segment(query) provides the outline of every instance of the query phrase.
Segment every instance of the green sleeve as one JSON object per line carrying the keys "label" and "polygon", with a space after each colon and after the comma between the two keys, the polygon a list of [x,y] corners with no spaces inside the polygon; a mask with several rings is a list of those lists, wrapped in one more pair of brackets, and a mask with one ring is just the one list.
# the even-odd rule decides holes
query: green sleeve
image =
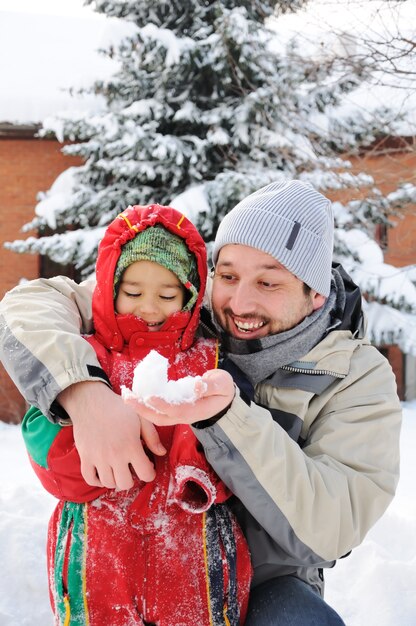
{"label": "green sleeve", "polygon": [[53,423],[45,417],[38,408],[32,406],[25,415],[22,422],[22,432],[24,441],[28,452],[31,458],[39,465],[47,469],[47,459],[49,451],[55,438],[62,428],[62,426]]}

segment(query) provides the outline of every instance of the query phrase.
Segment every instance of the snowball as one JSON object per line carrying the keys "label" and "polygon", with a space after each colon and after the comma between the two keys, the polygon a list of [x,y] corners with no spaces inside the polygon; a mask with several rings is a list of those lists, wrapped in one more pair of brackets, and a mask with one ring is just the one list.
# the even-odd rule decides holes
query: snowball
{"label": "snowball", "polygon": [[195,389],[197,381],[202,381],[200,376],[193,377],[189,376],[184,377],[175,381],[168,380],[168,360],[153,349],[136,367],[134,371],[132,386],[131,390],[123,386],[122,389],[122,397],[126,399],[131,398],[136,398],[145,403],[148,398],[152,396],[158,397],[172,404],[178,404],[186,402],[192,403],[198,398]]}

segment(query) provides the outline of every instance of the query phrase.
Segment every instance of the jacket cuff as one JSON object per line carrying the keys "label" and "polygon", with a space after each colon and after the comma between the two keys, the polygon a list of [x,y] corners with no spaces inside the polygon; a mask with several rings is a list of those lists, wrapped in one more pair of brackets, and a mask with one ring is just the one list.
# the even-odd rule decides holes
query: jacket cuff
{"label": "jacket cuff", "polygon": [[[51,422],[66,426],[72,424],[71,417],[61,405],[55,397],[50,406],[46,416]],[[79,382],[84,382],[88,381],[95,382],[103,382],[111,388],[111,383],[105,371],[100,367],[93,365],[87,365],[88,374],[91,378],[76,381],[71,384],[76,384]]]}
{"label": "jacket cuff", "polygon": [[196,429],[203,429],[212,426],[222,417],[227,413],[231,406],[231,402],[227,407],[217,414],[208,419],[191,424],[192,427]]}
{"label": "jacket cuff", "polygon": [[69,415],[63,407],[59,403],[56,399],[51,404],[49,413],[51,420],[55,423],[63,425],[71,425],[71,419]]}
{"label": "jacket cuff", "polygon": [[172,496],[176,503],[185,511],[194,514],[199,514],[208,510],[216,500],[217,494],[217,490],[208,473],[201,469],[191,465],[182,465],[175,468],[174,479],[174,484]]}
{"label": "jacket cuff", "polygon": [[196,422],[191,424],[192,427],[196,429],[204,429],[211,426],[215,425],[229,410],[235,397],[241,393],[239,389],[235,384],[234,386],[235,390],[235,394],[233,400],[221,411],[215,415],[205,420]]}

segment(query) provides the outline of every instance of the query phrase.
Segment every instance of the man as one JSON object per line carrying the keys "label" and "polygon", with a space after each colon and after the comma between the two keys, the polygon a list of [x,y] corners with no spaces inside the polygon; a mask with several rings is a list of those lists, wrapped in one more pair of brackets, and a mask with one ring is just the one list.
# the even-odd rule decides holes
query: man
{"label": "man", "polygon": [[[235,495],[235,511],[249,541],[255,573],[247,626],[342,624],[342,620],[323,600],[323,570],[358,545],[389,504],[397,486],[399,467],[399,438],[401,411],[392,372],[387,362],[364,336],[360,292],[340,266],[331,270],[333,223],[330,201],[299,180],[285,183],[272,183],[242,201],[225,218],[218,229],[213,252],[215,268],[212,284],[213,325],[221,338],[223,356],[218,369],[205,374],[206,390],[194,405],[170,405],[154,398],[149,406],[126,407],[100,380],[101,374],[87,343],[74,335],[82,325],[85,332],[90,319],[88,293],[70,282],[54,279],[16,288],[3,300],[2,351],[6,367],[27,398],[54,419],[72,418],[84,476],[89,483],[122,488],[131,486],[131,467],[144,481],[153,479],[153,466],[138,442],[141,435],[151,452],[164,454],[151,423],[192,423],[210,463]],[[119,422],[116,437],[114,433],[114,415]]]}

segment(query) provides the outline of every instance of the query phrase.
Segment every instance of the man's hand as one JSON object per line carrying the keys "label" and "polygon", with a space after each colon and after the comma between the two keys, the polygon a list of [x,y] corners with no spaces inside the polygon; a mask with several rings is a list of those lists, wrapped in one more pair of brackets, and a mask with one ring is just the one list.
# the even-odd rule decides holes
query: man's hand
{"label": "man's hand", "polygon": [[81,460],[81,472],[86,482],[91,485],[124,490],[133,486],[132,468],[141,480],[148,482],[154,479],[155,475],[154,467],[143,448],[141,438],[150,450],[157,455],[164,455],[166,451],[160,442],[159,436],[153,424],[141,419],[138,414],[131,406],[127,406],[119,396],[103,383],[86,381],[74,384],[59,394],[58,401],[70,416],[73,424],[75,444]]}
{"label": "man's hand", "polygon": [[162,426],[181,424],[190,424],[210,418],[227,408],[231,403],[235,394],[235,387],[231,376],[227,371],[215,369],[207,371],[197,383],[195,388],[197,399],[192,403],[186,402],[171,404],[159,397],[146,398],[146,405],[133,397],[124,401],[133,407],[143,418],[154,424]]}

